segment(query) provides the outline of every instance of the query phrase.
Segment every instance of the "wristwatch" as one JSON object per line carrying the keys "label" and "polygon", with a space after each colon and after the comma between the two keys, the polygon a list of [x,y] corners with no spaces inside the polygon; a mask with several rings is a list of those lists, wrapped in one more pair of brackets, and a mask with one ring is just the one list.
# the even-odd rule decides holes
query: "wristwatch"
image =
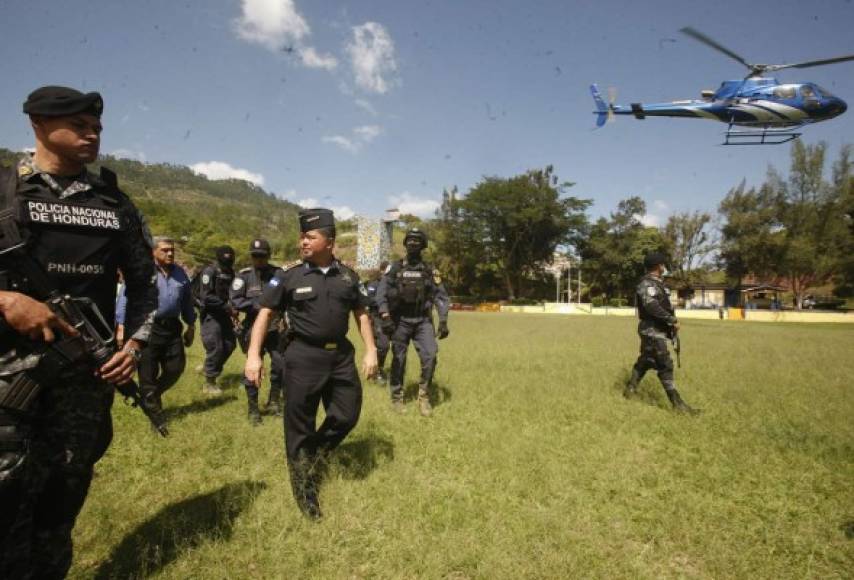
{"label": "wristwatch", "polygon": [[140,363],[141,357],[141,351],[134,347],[130,346],[123,349],[123,351],[131,356],[134,360],[137,365]]}

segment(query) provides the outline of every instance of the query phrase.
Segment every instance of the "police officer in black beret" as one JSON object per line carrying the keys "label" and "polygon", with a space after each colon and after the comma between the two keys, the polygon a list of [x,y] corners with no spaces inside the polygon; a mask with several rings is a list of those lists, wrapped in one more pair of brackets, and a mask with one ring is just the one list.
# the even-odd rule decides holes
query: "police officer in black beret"
{"label": "police officer in black beret", "polygon": [[[293,492],[299,507],[308,518],[317,519],[321,514],[318,496],[319,462],[324,454],[337,446],[355,426],[359,418],[362,401],[361,384],[354,360],[354,347],[346,337],[350,314],[355,315],[366,350],[363,361],[363,373],[370,379],[377,372],[377,355],[367,308],[368,304],[367,292],[354,271],[337,260],[333,253],[336,232],[332,211],[325,209],[307,209],[299,212],[301,261],[287,266],[270,280],[260,300],[261,308],[253,327],[245,371],[246,377],[257,385],[261,382],[263,365],[261,357],[262,344],[274,311],[285,311],[291,340],[284,354],[285,414],[285,445]],[[318,408],[322,401],[326,417],[319,427],[315,427]]]}
{"label": "police officer in black beret", "polygon": [[[270,245],[267,240],[258,238],[252,241],[249,249],[252,262],[252,266],[240,270],[232,284],[230,294],[231,305],[234,309],[245,314],[241,323],[238,341],[244,353],[248,351],[251,331],[260,307],[259,301],[265,285],[282,269],[269,263]],[[282,358],[278,348],[280,336],[278,327],[280,320],[277,318],[271,322],[262,347],[262,355],[268,352],[271,358],[270,389],[267,410],[277,415],[281,414],[282,394]],[[244,376],[241,382],[245,387],[248,399],[248,414],[250,422],[254,425],[262,423],[258,402],[258,387]]]}
{"label": "police officer in black beret", "polygon": [[221,374],[224,365],[236,347],[236,338],[237,312],[231,305],[229,299],[229,290],[235,277],[233,267],[235,259],[234,249],[224,244],[216,249],[216,263],[209,264],[201,271],[198,304],[200,311],[201,338],[206,354],[203,370],[206,380],[202,391],[209,395],[218,395],[222,393],[215,380]]}
{"label": "police officer in black beret", "polygon": [[[35,153],[20,160],[15,168],[0,168],[0,400],[0,578],[64,578],[72,561],[71,532],[88,492],[95,463],[102,457],[112,440],[111,408],[115,384],[124,384],[133,378],[141,347],[147,342],[157,302],[150,237],[139,212],[118,186],[115,174],[103,167],[99,176],[88,171],[85,165],[96,161],[99,152],[103,101],[99,93],[83,93],[67,87],[51,86],[34,90],[23,105],[35,134]],[[48,292],[91,301],[110,327],[114,323],[117,271],[124,275],[127,296],[125,345],[92,376],[90,369],[60,364],[45,370],[46,362],[59,360],[44,354],[46,344],[78,333],[60,320],[42,300]],[[79,358],[69,351],[67,361]]]}
{"label": "police officer in black beret", "polygon": [[683,402],[678,392],[674,380],[674,368],[667,344],[669,338],[679,330],[679,323],[669,299],[669,292],[662,279],[666,271],[666,257],[657,251],[645,256],[644,263],[647,272],[638,285],[636,291],[636,302],[639,319],[638,332],[641,341],[640,354],[633,368],[630,380],[623,391],[627,398],[635,397],[640,382],[648,370],[655,369],[674,410],[678,412],[695,415],[699,412]]}
{"label": "police officer in black beret", "polygon": [[[411,228],[404,237],[404,244],[407,254],[405,260],[395,261],[383,276],[378,288],[376,301],[383,329],[391,338],[393,356],[390,377],[390,391],[393,408],[399,412],[404,412],[403,387],[407,354],[410,340],[414,343],[421,362],[421,375],[418,391],[419,412],[427,418],[432,414],[431,395],[432,380],[437,362],[438,347],[436,337],[443,339],[449,335],[447,320],[450,307],[450,302],[439,272],[422,259],[422,253],[428,243],[426,234],[417,228]],[[439,317],[438,329],[434,329],[431,309],[435,306]]]}

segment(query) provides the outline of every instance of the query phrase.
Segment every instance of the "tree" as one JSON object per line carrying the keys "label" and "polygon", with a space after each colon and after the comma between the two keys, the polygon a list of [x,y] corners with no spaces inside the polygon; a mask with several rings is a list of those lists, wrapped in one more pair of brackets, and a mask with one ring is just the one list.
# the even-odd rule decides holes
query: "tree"
{"label": "tree", "polygon": [[711,215],[706,212],[697,211],[692,213],[687,212],[677,213],[670,216],[662,231],[664,237],[667,243],[671,260],[670,266],[673,270],[674,278],[685,286],[689,286],[696,282],[695,270],[710,253],[714,250],[716,245],[711,229]]}
{"label": "tree", "polygon": [[639,197],[635,196],[619,202],[617,210],[610,214],[610,219],[600,218],[590,230],[589,235],[580,245],[583,270],[593,293],[603,293],[609,298],[633,298],[634,290],[638,280],[644,274],[643,259],[646,254],[653,251],[666,251],[666,242],[658,228],[644,226],[640,219],[646,212],[646,203]]}
{"label": "tree", "polygon": [[725,263],[728,273],[739,279],[749,273],[761,276],[771,275],[786,278],[794,295],[796,307],[800,309],[804,298],[810,288],[825,283],[842,270],[845,259],[844,248],[850,234],[846,228],[844,207],[846,190],[850,183],[850,148],[844,147],[834,171],[834,183],[828,183],[823,176],[826,147],[824,143],[810,146],[796,140],[792,147],[789,177],[785,179],[773,168],[769,168],[767,179],[759,190],[751,189],[745,192],[743,183],[728,194],[721,204],[720,211],[726,222],[722,229],[723,239],[721,257]]}
{"label": "tree", "polygon": [[560,196],[572,183],[560,183],[551,165],[541,170],[533,170],[511,178],[488,177],[473,187],[465,197],[458,198],[455,191],[445,192],[440,210],[441,230],[441,254],[454,257],[458,262],[457,281],[483,285],[483,277],[500,282],[507,297],[512,300],[523,294],[527,280],[544,275],[544,266],[550,262],[558,246],[576,243],[587,222],[584,212],[590,204],[589,200]]}

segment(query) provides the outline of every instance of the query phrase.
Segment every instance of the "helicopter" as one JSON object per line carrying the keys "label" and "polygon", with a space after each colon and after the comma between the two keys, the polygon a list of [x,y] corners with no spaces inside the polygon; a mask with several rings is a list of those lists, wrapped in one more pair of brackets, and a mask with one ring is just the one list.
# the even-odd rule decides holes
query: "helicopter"
{"label": "helicopter", "polygon": [[690,27],[684,27],[680,32],[730,57],[750,69],[748,74],[744,79],[724,81],[716,91],[701,90],[701,100],[685,100],[653,104],[633,103],[628,106],[614,105],[615,93],[610,89],[607,104],[594,83],[590,88],[596,107],[596,127],[601,127],[617,115],[631,115],[642,120],[649,116],[704,118],[728,123],[724,145],[765,145],[785,143],[802,136],[798,129],[808,124],[828,120],[843,114],[847,109],[847,103],[813,82],[781,83],[775,78],[763,74],[787,68],[805,68],[854,60],[854,55],[789,64],[754,64],[702,33]]}

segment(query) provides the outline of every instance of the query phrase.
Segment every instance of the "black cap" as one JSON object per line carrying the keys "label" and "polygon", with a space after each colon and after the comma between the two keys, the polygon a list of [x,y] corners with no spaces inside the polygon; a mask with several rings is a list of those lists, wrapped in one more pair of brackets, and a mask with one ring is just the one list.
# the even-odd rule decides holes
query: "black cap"
{"label": "black cap", "polygon": [[666,265],[668,261],[666,256],[660,252],[651,252],[646,255],[644,259],[644,265],[647,270],[651,269],[658,265]]}
{"label": "black cap", "polygon": [[310,209],[304,209],[299,211],[300,232],[306,232],[322,228],[335,226],[334,216],[332,210],[321,208],[314,208]]}
{"label": "black cap", "polygon": [[53,117],[67,116],[81,113],[90,114],[100,118],[103,111],[103,99],[98,92],[83,93],[72,88],[60,86],[43,86],[31,92],[23,105],[23,112],[28,115],[37,115]]}
{"label": "black cap", "polygon": [[270,245],[268,241],[264,239],[259,238],[252,241],[250,245],[249,250],[251,256],[269,256],[271,251]]}
{"label": "black cap", "polygon": [[233,263],[235,255],[234,249],[231,246],[225,245],[216,248],[215,252],[217,260],[221,263]]}
{"label": "black cap", "polygon": [[426,233],[416,227],[414,227],[409,229],[406,233],[404,237],[404,245],[409,238],[415,238],[419,239],[422,243],[424,248],[426,248],[428,244],[428,239]]}

